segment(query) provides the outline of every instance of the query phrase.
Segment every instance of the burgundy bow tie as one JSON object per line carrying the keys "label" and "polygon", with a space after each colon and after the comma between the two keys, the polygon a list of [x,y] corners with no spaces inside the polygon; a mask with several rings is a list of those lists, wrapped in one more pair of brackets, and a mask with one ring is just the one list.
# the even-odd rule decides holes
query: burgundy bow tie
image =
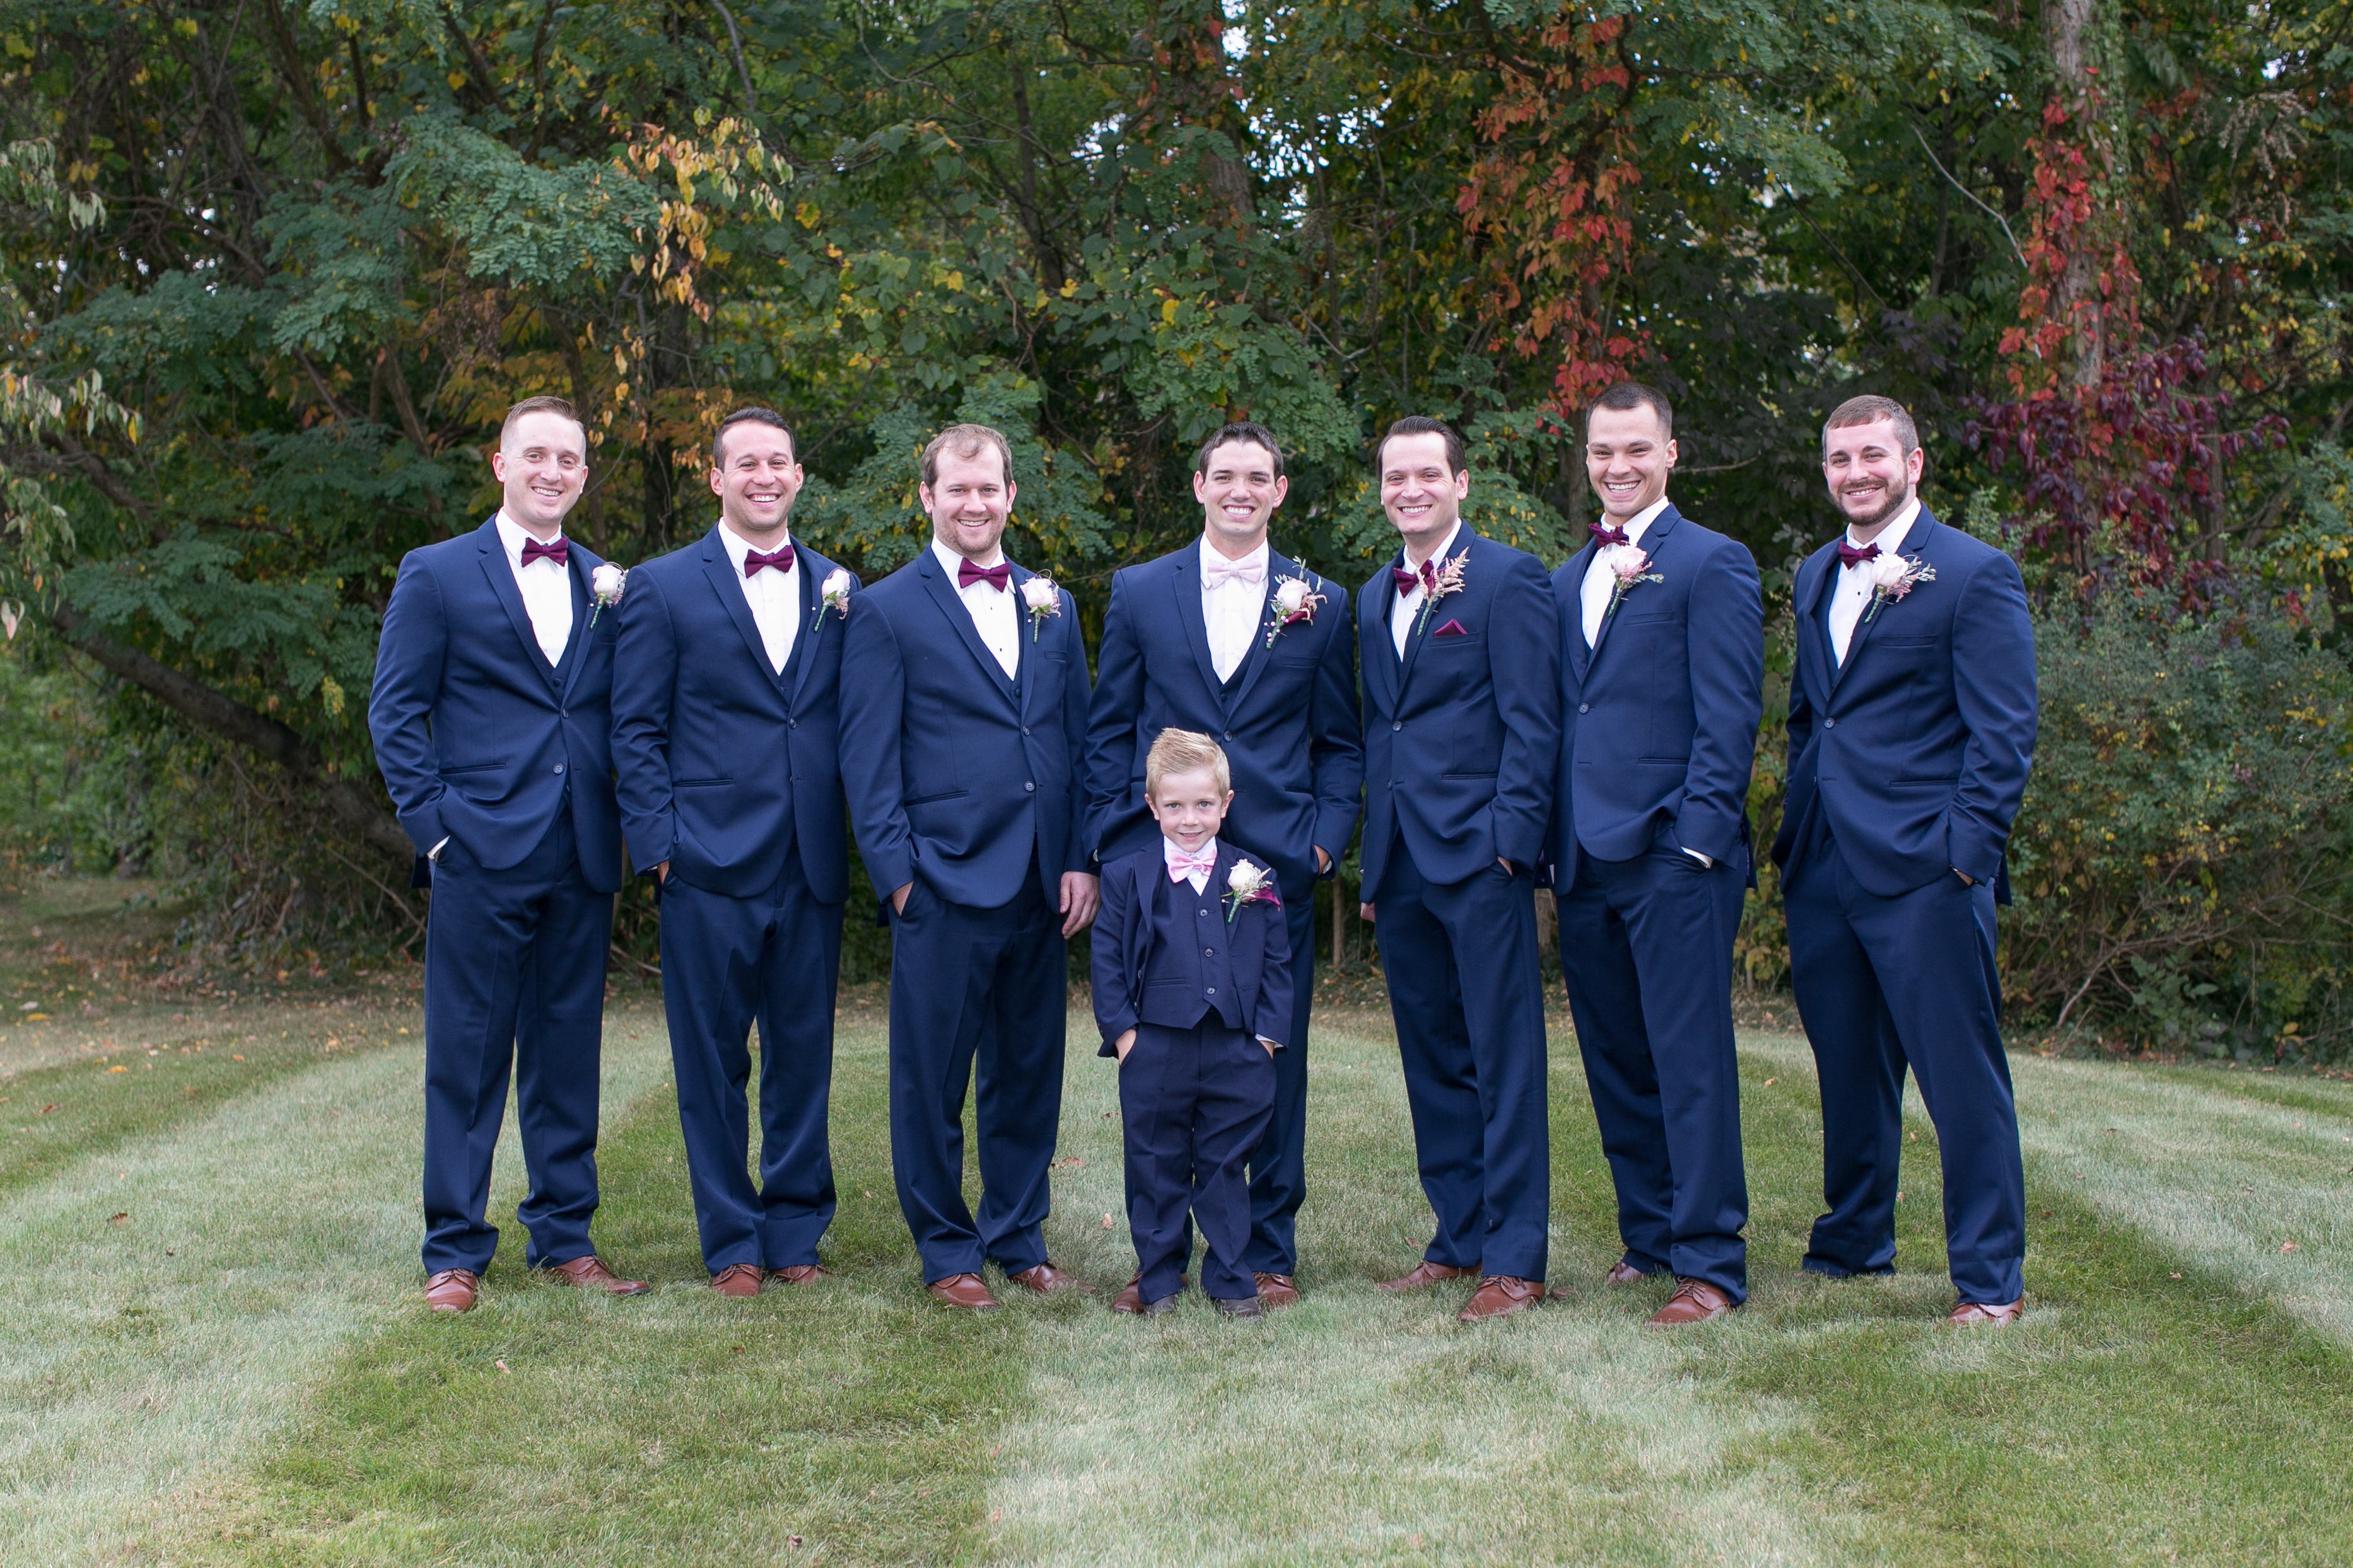
{"label": "burgundy bow tie", "polygon": [[1006,591],[1009,584],[1010,563],[1002,562],[992,567],[980,567],[967,558],[960,560],[957,576],[959,591],[976,583],[985,582],[999,592]]}
{"label": "burgundy bow tie", "polygon": [[1850,544],[1842,538],[1837,544],[1837,552],[1842,568],[1869,563],[1877,559],[1882,554],[1875,542],[1858,548]]}
{"label": "burgundy bow tie", "polygon": [[771,568],[782,574],[792,572],[796,557],[795,547],[788,543],[774,552],[765,553],[746,550],[743,566],[744,576],[748,579],[763,568]]}
{"label": "burgundy bow tie", "polygon": [[543,542],[535,539],[527,538],[522,548],[520,564],[528,567],[535,559],[545,558],[562,568],[568,564],[568,541],[561,536],[551,542]]}
{"label": "burgundy bow tie", "polygon": [[1630,537],[1623,528],[1604,522],[1588,522],[1588,531],[1602,547],[1612,547],[1630,543]]}
{"label": "burgundy bow tie", "polygon": [[1397,591],[1401,595],[1409,594],[1419,588],[1427,591],[1434,585],[1435,573],[1432,563],[1425,562],[1418,571],[1398,567],[1391,568]]}

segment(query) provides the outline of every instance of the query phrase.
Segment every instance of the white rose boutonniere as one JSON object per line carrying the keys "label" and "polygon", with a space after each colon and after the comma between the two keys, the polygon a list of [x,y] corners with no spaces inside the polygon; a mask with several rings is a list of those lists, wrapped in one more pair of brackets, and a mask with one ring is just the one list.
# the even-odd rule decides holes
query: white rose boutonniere
{"label": "white rose boutonniere", "polygon": [[1602,552],[1601,561],[1612,576],[1611,596],[1605,609],[1605,616],[1613,613],[1620,601],[1639,584],[1663,582],[1663,574],[1649,572],[1651,557],[1634,543],[1609,546]]}
{"label": "white rose boutonniere", "polygon": [[1265,902],[1281,908],[1281,900],[1273,885],[1273,877],[1270,868],[1258,866],[1245,859],[1236,862],[1229,873],[1226,899],[1228,909],[1228,921],[1230,926],[1242,906],[1251,903]]}
{"label": "white rose boutonniere", "polygon": [[589,625],[592,630],[602,609],[617,604],[623,595],[628,574],[626,570],[609,562],[596,566],[591,576],[591,585],[594,606]]}
{"label": "white rose boutonniere", "polygon": [[1324,595],[1312,592],[1305,577],[1286,577],[1279,580],[1271,598],[1265,645],[1271,647],[1283,628],[1291,624],[1303,622],[1312,625],[1316,610],[1325,603]]}
{"label": "white rose boutonniere", "polygon": [[1869,579],[1873,586],[1873,598],[1862,618],[1865,623],[1871,621],[1883,605],[1902,600],[1919,584],[1936,580],[1935,568],[1915,555],[1907,557],[1890,552],[1881,555],[1868,563]]}
{"label": "white rose boutonniere", "polygon": [[1022,595],[1024,606],[1030,619],[1033,643],[1037,640],[1040,625],[1045,618],[1060,616],[1059,591],[1053,579],[1043,575],[1033,575],[1022,584]]}
{"label": "white rose boutonniere", "polygon": [[826,609],[836,610],[846,620],[848,601],[856,585],[856,578],[846,568],[836,567],[824,581],[820,590],[821,613]]}

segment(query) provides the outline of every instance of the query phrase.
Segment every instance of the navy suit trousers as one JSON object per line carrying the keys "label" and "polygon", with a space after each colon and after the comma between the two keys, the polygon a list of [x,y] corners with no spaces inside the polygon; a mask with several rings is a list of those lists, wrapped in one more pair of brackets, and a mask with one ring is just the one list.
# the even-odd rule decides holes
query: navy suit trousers
{"label": "navy suit trousers", "polygon": [[1878,897],[1860,888],[1837,846],[1823,836],[1817,849],[1792,859],[1783,890],[1795,994],[1817,1062],[1822,1102],[1826,1213],[1815,1222],[1803,1268],[1831,1275],[1890,1272],[1894,1260],[1894,1207],[1899,1175],[1902,1088],[1907,1065],[1916,1077],[1940,1145],[1949,1268],[1961,1301],[2002,1304],[2021,1299],[2024,1243],[2023,1172],[2012,1089],[1999,1030],[1992,889],[1948,875],[1894,898]]}
{"label": "navy suit trousers", "polygon": [[594,1151],[597,1129],[602,1014],[613,897],[590,887],[581,870],[567,797],[535,847],[511,868],[488,870],[453,837],[435,866],[425,968],[426,1049],[423,1190],[426,1232],[421,1258],[428,1273],[457,1268],[481,1274],[494,1254],[499,1231],[485,1219],[493,1155],[502,1125],[511,1073],[530,1189],[517,1214],[527,1231],[526,1264],[535,1268],[558,1264],[592,1253],[588,1226],[598,1200]]}
{"label": "navy suit trousers", "polygon": [[1747,1200],[1740,1131],[1737,1068],[1729,994],[1733,945],[1744,900],[1746,866],[1725,859],[1704,868],[1665,835],[1650,852],[1624,861],[1598,861],[1581,851],[1571,892],[1557,901],[1561,957],[1577,1038],[1615,1188],[1625,1263],[1645,1274],[1663,1271],[1715,1284],[1736,1302],[1745,1300]]}
{"label": "navy suit trousers", "polygon": [[[740,899],[691,885],[673,871],[660,890],[660,940],[664,1000],[690,1176],[703,1259],[712,1273],[744,1262],[775,1268],[817,1264],[818,1242],[836,1211],[836,1194],[828,1138],[828,1110],[834,1042],[834,1012],[844,908],[814,899],[796,845],[786,850],[777,881],[758,896]],[[760,1037],[760,1178],[756,1191],[748,1173],[748,1033],[756,1022]]]}
{"label": "navy suit trousers", "polygon": [[1546,1047],[1530,868],[1509,873],[1497,864],[1453,884],[1425,883],[1402,841],[1394,841],[1379,889],[1376,926],[1399,1044],[1421,1182],[1437,1220],[1426,1260],[1452,1267],[1483,1266],[1484,1273],[1543,1280],[1547,1260],[1549,1169]]}
{"label": "navy suit trousers", "polygon": [[1205,1245],[1203,1289],[1216,1300],[1254,1299],[1258,1291],[1247,1252],[1251,1243],[1251,1202],[1244,1162],[1264,1137],[1275,1099],[1277,1062],[1256,1037],[1208,1016],[1190,1030],[1143,1023],[1118,1075],[1128,1172],[1128,1217],[1138,1260],[1140,1298],[1146,1304],[1176,1292],[1190,1248],[1189,1217],[1198,1224]]}
{"label": "navy suit trousers", "polygon": [[[917,1246],[926,1283],[979,1269],[987,1258],[1014,1274],[1048,1260],[1041,1228],[1050,1208],[1050,1168],[1058,1133],[1067,1026],[1067,951],[1060,916],[1042,894],[1039,874],[1024,878],[1013,900],[995,908],[973,908],[947,902],[918,873],[902,912],[892,916],[893,943],[890,1020],[890,1118],[894,1178],[902,1212]],[[976,1159],[983,1191],[976,1218],[963,1196],[963,1115],[966,1087],[976,1079]]]}

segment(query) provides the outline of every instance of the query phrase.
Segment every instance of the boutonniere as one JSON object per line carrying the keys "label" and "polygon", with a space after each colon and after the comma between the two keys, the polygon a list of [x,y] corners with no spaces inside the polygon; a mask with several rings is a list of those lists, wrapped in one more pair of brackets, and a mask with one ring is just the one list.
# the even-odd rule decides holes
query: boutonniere
{"label": "boutonniere", "polygon": [[625,591],[627,570],[607,561],[597,565],[591,574],[591,588],[594,604],[589,626],[592,630],[602,609],[618,603]]}
{"label": "boutonniere", "polygon": [[1314,614],[1325,602],[1324,595],[1311,592],[1306,578],[1303,577],[1279,579],[1271,602],[1265,646],[1271,647],[1284,626],[1298,622],[1313,624]]}
{"label": "boutonniere", "polygon": [[1226,899],[1228,909],[1228,921],[1230,926],[1243,905],[1263,902],[1281,908],[1281,900],[1273,882],[1273,875],[1269,868],[1258,866],[1245,859],[1237,861],[1229,871]]}
{"label": "boutonniere", "polygon": [[846,568],[836,567],[824,581],[820,590],[820,615],[827,609],[836,610],[846,620],[849,599],[856,585],[857,580]]}
{"label": "boutonniere", "polygon": [[1424,627],[1438,600],[1463,590],[1468,550],[1439,566],[1433,574],[1425,562],[1423,583],[1425,600],[1416,629],[1417,633]]}
{"label": "boutonniere", "polygon": [[1024,606],[1031,621],[1033,644],[1037,641],[1039,627],[1045,618],[1060,616],[1059,591],[1052,578],[1042,575],[1034,575],[1021,584]]}
{"label": "boutonniere", "polygon": [[1606,547],[1601,553],[1602,563],[1612,577],[1611,595],[1604,612],[1606,617],[1613,613],[1621,600],[1640,584],[1663,582],[1663,574],[1648,571],[1651,558],[1632,542]]}
{"label": "boutonniere", "polygon": [[1916,584],[1936,580],[1936,569],[1916,554],[1907,557],[1888,552],[1869,563],[1870,580],[1873,589],[1873,598],[1862,618],[1863,623],[1870,622],[1883,604],[1901,601]]}

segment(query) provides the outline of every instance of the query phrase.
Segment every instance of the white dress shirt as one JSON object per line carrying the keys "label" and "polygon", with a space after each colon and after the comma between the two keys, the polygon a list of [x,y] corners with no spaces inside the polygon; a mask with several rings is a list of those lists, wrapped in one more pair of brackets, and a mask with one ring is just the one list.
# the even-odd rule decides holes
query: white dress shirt
{"label": "white dress shirt", "polygon": [[[797,547],[793,567],[782,573],[767,566],[747,577],[743,574],[745,558],[755,547],[722,521],[717,531],[732,564],[733,574],[742,586],[772,670],[780,674],[791,656],[798,633],[801,616],[801,569]],[[792,542],[788,533],[779,545],[760,552],[765,554]]]}
{"label": "white dress shirt", "polygon": [[[560,663],[573,629],[574,607],[571,578],[568,569],[542,555],[525,566],[522,559],[524,543],[533,537],[510,520],[501,508],[496,516],[496,524],[536,642],[551,667]],[[560,529],[554,539],[564,538]]]}
{"label": "white dress shirt", "polygon": [[[975,582],[957,590],[983,643],[1009,679],[1016,677],[1021,637],[1018,586],[1008,577],[1007,587],[1001,591],[984,582]],[[959,569],[965,558],[934,539],[931,547],[953,587],[957,584]],[[975,563],[976,566],[991,567],[1004,560],[1001,550],[990,561]]]}
{"label": "white dress shirt", "polygon": [[[1868,606],[1873,592],[1870,562],[1840,567],[1827,619],[1835,662],[1842,667],[1856,629]],[[1916,496],[1907,501],[1893,520],[1873,540],[1883,556],[1899,552],[1921,506]],[[1850,545],[1862,548],[1850,529],[1845,539]]]}
{"label": "white dress shirt", "polygon": [[[1425,591],[1418,583],[1410,591],[1398,595],[1392,607],[1391,628],[1393,642],[1398,658],[1402,660],[1415,618],[1419,613],[1425,601]],[[1461,524],[1459,521],[1430,559],[1433,563],[1442,564],[1448,558],[1461,531]]]}
{"label": "white dress shirt", "polygon": [[[1589,648],[1596,645],[1615,584],[1614,574],[1604,564],[1604,551],[1597,548],[1579,589],[1583,636]],[[1669,503],[1663,496],[1621,526],[1630,544],[1638,545],[1646,531]]]}
{"label": "white dress shirt", "polygon": [[[1174,872],[1183,852],[1175,840],[1164,836],[1164,863]],[[1185,879],[1190,884],[1197,895],[1205,892],[1208,882],[1210,872],[1205,869],[1188,871]],[[1214,858],[1217,853],[1217,839],[1214,835],[1204,841],[1199,853],[1210,858],[1210,864],[1214,867]]]}
{"label": "white dress shirt", "polygon": [[[1251,638],[1259,628],[1265,600],[1265,584],[1271,559],[1271,546],[1264,541],[1244,557],[1229,563],[1205,537],[1199,546],[1203,611],[1212,664],[1220,683],[1230,679],[1248,653]],[[1209,580],[1214,568],[1225,578],[1213,587]]]}

